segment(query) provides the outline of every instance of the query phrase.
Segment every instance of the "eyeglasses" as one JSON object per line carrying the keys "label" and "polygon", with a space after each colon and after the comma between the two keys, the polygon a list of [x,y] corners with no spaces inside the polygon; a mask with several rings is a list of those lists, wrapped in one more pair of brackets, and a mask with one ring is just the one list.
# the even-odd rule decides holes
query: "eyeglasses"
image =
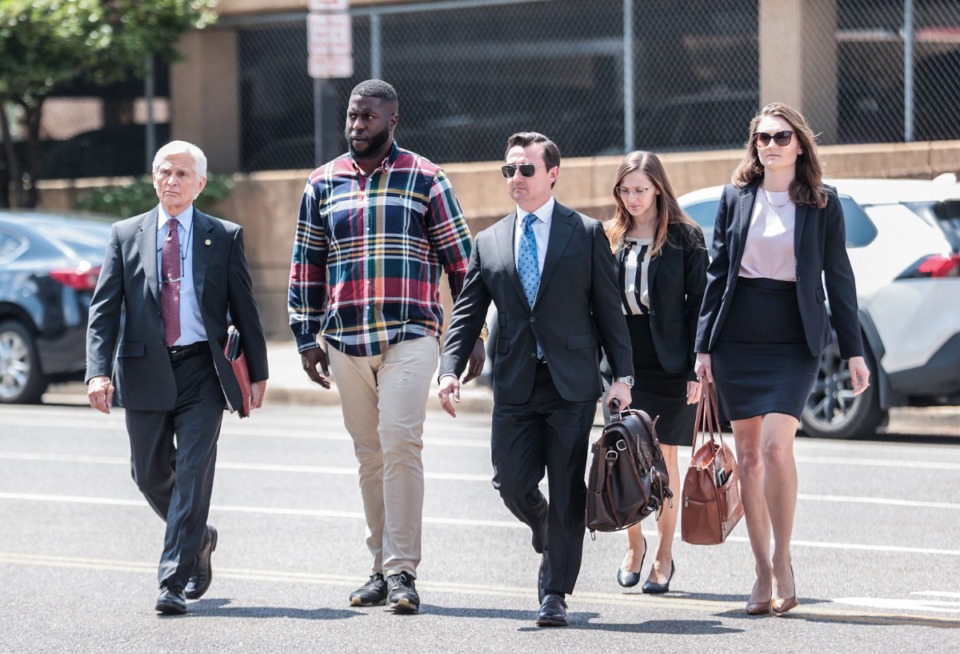
{"label": "eyeglasses", "polygon": [[651,187],[640,188],[616,187],[615,191],[618,196],[622,198],[626,198],[632,195],[639,197],[643,196],[649,191]]}
{"label": "eyeglasses", "polygon": [[754,134],[754,138],[760,146],[765,147],[769,146],[771,139],[779,146],[786,146],[790,144],[794,132],[791,130],[783,130],[773,134],[769,134],[764,132],[757,132]]}
{"label": "eyeglasses", "polygon": [[503,176],[508,179],[513,178],[518,169],[523,177],[533,177],[536,171],[536,165],[531,163],[518,164],[520,165],[509,164],[503,165],[501,169]]}

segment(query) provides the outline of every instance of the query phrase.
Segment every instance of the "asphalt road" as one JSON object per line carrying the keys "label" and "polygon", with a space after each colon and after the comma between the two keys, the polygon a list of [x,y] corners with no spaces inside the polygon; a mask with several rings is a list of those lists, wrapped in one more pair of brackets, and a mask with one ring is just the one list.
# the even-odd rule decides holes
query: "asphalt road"
{"label": "asphalt road", "polygon": [[[742,611],[752,583],[752,563],[743,523],[723,546],[700,547],[677,543],[673,592],[663,598],[623,592],[613,578],[627,539],[623,534],[600,534],[585,543],[585,560],[576,594],[570,598],[571,628],[548,630],[535,628],[537,556],[529,546],[530,536],[504,508],[489,482],[488,417],[464,413],[456,421],[436,412],[427,417],[424,454],[427,476],[423,559],[417,580],[424,607],[418,616],[396,616],[383,608],[353,609],[346,596],[367,577],[369,567],[352,447],[336,407],[268,406],[248,420],[225,416],[211,519],[220,532],[212,589],[181,618],[156,615],[156,563],[164,529],[131,482],[122,410],[105,417],[83,406],[0,407],[0,626],[0,652],[581,652],[904,652],[957,652],[960,639],[960,425],[956,410],[896,413],[889,434],[872,440],[834,442],[803,438],[797,441],[800,491],[793,555],[801,606],[784,618],[746,616]],[[655,545],[654,523],[643,523],[649,543]]]}

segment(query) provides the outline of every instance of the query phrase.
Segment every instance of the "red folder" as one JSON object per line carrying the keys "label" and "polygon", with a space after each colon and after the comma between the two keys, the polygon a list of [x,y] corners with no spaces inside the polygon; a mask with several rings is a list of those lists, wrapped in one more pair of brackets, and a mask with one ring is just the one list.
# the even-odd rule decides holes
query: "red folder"
{"label": "red folder", "polygon": [[224,349],[224,353],[231,366],[243,397],[242,406],[236,408],[241,418],[250,416],[251,386],[245,355],[240,348],[239,333],[232,324],[228,329],[228,337]]}

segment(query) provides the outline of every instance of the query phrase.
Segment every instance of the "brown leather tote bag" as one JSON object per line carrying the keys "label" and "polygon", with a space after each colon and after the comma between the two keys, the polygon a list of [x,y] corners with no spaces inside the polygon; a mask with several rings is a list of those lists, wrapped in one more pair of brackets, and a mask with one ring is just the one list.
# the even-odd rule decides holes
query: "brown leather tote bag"
{"label": "brown leather tote bag", "polygon": [[729,534],[744,515],[740,496],[738,467],[733,453],[724,441],[721,430],[713,385],[703,381],[703,390],[697,412],[692,444],[692,458],[682,486],[681,539],[689,544],[714,545],[723,543]]}

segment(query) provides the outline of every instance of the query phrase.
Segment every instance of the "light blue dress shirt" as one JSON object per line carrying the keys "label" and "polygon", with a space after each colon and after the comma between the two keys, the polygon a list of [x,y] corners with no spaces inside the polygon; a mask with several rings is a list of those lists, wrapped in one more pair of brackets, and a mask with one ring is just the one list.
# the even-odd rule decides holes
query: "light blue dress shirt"
{"label": "light blue dress shirt", "polygon": [[[200,341],[208,340],[201,316],[199,304],[194,285],[193,262],[194,228],[193,230],[194,209],[192,204],[177,217],[181,264],[180,285],[180,336],[173,345],[187,345]],[[167,222],[171,218],[161,204],[158,211],[157,256],[157,271],[162,271],[162,246],[168,232]]]}

